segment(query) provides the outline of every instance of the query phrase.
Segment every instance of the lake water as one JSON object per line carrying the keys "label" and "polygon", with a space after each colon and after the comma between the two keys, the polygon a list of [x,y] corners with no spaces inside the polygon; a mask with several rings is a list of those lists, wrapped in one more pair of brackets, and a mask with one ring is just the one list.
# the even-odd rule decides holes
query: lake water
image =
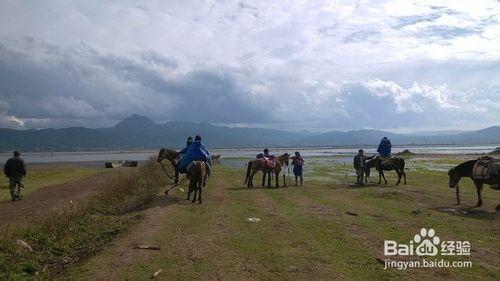
{"label": "lake water", "polygon": [[[151,156],[156,156],[159,151],[153,150],[140,150],[136,151],[110,151],[88,152],[27,152],[22,154],[23,159],[28,163],[55,163],[78,162],[87,162],[102,163],[106,161],[129,160],[145,161]],[[478,154],[487,153],[493,150],[500,145],[481,145],[459,146],[397,146],[393,147],[394,154],[408,148],[412,152],[420,154]],[[278,155],[288,152],[293,154],[295,151],[299,151],[303,157],[324,156],[338,157],[342,158],[354,155],[359,147],[345,148],[313,148],[309,147],[307,148],[270,148],[271,153]],[[262,151],[259,149],[250,148],[252,149],[210,149],[211,153],[215,155],[220,154],[222,159],[230,159],[246,157],[252,158]],[[363,147],[366,155],[376,154],[376,147]],[[0,161],[2,162],[11,157],[11,153],[0,153]]]}

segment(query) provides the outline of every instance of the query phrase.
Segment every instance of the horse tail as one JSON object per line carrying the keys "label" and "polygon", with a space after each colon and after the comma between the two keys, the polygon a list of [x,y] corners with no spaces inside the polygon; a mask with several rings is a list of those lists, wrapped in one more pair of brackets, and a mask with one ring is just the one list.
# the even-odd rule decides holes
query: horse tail
{"label": "horse tail", "polygon": [[247,166],[247,170],[246,177],[244,183],[246,184],[249,179],[250,173],[251,173],[252,165],[252,161],[249,161]]}
{"label": "horse tail", "polygon": [[402,157],[401,162],[401,171],[403,171],[404,173],[405,165],[405,161]]}

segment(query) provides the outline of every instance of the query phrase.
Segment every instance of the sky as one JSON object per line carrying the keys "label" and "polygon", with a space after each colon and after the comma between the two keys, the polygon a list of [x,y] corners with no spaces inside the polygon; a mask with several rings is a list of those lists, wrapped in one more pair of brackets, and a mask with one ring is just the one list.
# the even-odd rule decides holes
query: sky
{"label": "sky", "polygon": [[325,131],[373,128],[401,132],[440,130],[472,130],[500,124],[500,1],[288,1],[188,1],[102,1],[10,1],[0,0],[0,127],[20,129],[84,126],[93,128],[111,126],[134,113],[145,116],[159,123],[170,120],[203,121],[215,124],[297,130]]}

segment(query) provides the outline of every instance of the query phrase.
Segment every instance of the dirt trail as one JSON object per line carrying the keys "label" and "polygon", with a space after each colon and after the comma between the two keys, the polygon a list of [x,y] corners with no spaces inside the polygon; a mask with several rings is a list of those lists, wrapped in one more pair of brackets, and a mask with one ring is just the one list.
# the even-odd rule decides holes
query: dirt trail
{"label": "dirt trail", "polygon": [[50,212],[78,201],[97,191],[113,179],[115,172],[100,174],[64,183],[41,188],[25,196],[23,200],[14,202],[8,201],[0,202],[0,224],[3,228],[7,225],[16,226],[25,226],[35,222]]}
{"label": "dirt trail", "polygon": [[[157,195],[143,212],[144,219],[127,233],[113,242],[102,252],[102,256],[89,261],[88,267],[91,263],[92,272],[83,272],[84,279],[91,280],[119,280],[122,278],[121,274],[129,267],[135,264],[139,261],[149,260],[153,260],[156,256],[161,254],[165,245],[158,245],[157,241],[159,236],[168,236],[169,232],[163,232],[166,228],[177,228],[177,226],[171,225],[169,218],[183,215],[189,205],[204,209],[204,205],[193,204],[189,201],[184,200],[185,193],[165,196],[163,193]],[[220,188],[213,188],[221,183],[215,182],[211,184],[209,189],[204,191],[204,200],[209,200],[211,204],[222,204],[224,195]],[[183,256],[189,256],[194,260],[199,253],[183,253],[182,250],[196,248],[194,247],[179,247],[175,249]],[[162,246],[161,251],[134,249],[134,247],[138,245],[157,246]],[[183,241],[186,245],[190,244],[188,236]],[[203,249],[195,249],[200,251]]]}
{"label": "dirt trail", "polygon": [[104,249],[103,254],[107,257],[103,263],[98,262],[92,272],[87,273],[91,275],[84,278],[90,280],[119,280],[121,272],[136,261],[151,258],[159,251],[151,250],[147,250],[133,249],[135,245],[142,245],[157,246],[154,239],[159,235],[164,223],[173,213],[174,208],[165,212],[165,208],[172,204],[179,203],[182,199],[171,196],[166,196],[162,194],[155,197],[143,214],[144,218],[140,223],[132,228],[128,233],[114,241]]}

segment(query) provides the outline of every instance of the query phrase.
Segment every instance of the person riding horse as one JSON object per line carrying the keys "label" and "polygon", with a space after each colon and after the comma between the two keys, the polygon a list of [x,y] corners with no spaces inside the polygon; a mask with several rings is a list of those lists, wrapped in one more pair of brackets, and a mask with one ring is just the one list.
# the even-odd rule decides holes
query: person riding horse
{"label": "person riding horse", "polygon": [[196,135],[194,141],[186,147],[184,155],[180,161],[179,166],[179,173],[186,173],[186,177],[188,178],[191,176],[185,171],[189,171],[189,165],[191,165],[193,161],[201,161],[205,162],[207,169],[207,175],[210,175],[211,168],[210,163],[210,154],[203,143],[201,141],[201,136]]}
{"label": "person riding horse", "polygon": [[381,164],[392,164],[390,163],[391,155],[391,151],[392,145],[390,141],[387,137],[383,137],[378,147],[377,151],[381,160]]}

